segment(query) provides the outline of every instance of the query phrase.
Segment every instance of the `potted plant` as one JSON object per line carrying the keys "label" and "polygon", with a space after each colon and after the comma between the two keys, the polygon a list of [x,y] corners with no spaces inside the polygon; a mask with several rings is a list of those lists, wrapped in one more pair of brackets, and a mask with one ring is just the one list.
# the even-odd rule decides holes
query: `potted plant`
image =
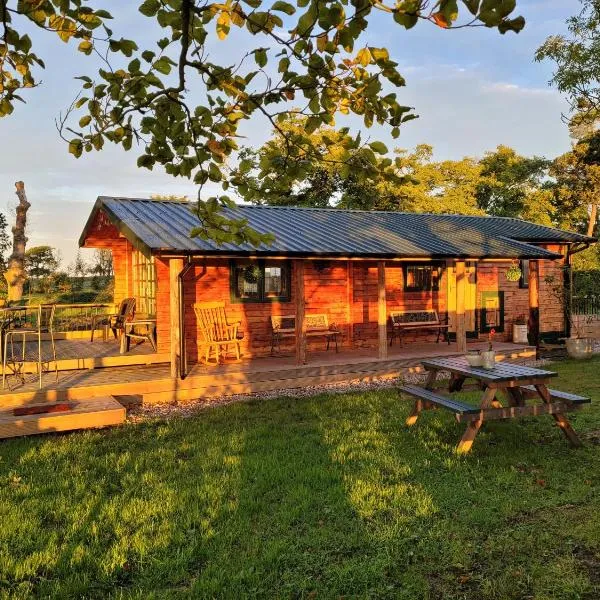
{"label": "potted plant", "polygon": [[549,287],[552,293],[559,301],[563,309],[565,320],[569,323],[570,337],[565,339],[565,344],[567,353],[571,358],[578,359],[589,359],[593,356],[594,350],[594,339],[584,335],[581,320],[574,315],[572,309],[572,299],[569,290],[562,285],[554,285],[556,279],[552,276],[547,276],[544,281]]}
{"label": "potted plant", "polygon": [[528,335],[527,320],[524,314],[518,316],[515,320],[513,324],[513,343],[522,344],[528,344]]}
{"label": "potted plant", "polygon": [[505,274],[506,279],[511,282],[518,282],[522,276],[522,272],[520,267],[517,262],[513,262],[508,268]]}
{"label": "potted plant", "polygon": [[482,368],[490,370],[495,368],[496,359],[496,355],[493,346],[493,339],[495,335],[495,329],[491,329],[488,335],[488,350],[481,353],[482,359]]}

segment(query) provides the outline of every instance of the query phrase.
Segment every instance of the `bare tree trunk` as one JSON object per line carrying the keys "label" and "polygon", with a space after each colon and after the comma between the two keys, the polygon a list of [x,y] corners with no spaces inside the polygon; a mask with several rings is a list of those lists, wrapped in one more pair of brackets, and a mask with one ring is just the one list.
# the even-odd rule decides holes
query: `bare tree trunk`
{"label": "bare tree trunk", "polygon": [[19,203],[16,208],[16,222],[12,229],[13,235],[13,251],[8,260],[7,270],[4,275],[8,285],[8,293],[7,298],[8,302],[16,302],[22,299],[24,283],[26,279],[25,268],[25,248],[27,241],[25,234],[26,226],[26,215],[30,205],[27,199],[24,186],[24,182],[20,181],[15,183],[16,193],[19,199]]}
{"label": "bare tree trunk", "polygon": [[591,237],[594,235],[595,227],[597,219],[597,214],[598,204],[591,204],[590,216],[588,226],[587,235]]}

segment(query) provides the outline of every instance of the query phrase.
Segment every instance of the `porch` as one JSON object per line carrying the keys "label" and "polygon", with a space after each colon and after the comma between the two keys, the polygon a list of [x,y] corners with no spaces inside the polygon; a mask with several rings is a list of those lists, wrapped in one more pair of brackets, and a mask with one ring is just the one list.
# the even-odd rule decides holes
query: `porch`
{"label": "porch", "polygon": [[[276,389],[305,387],[349,381],[399,377],[404,373],[418,371],[420,362],[425,358],[444,357],[462,354],[456,343],[413,343],[408,346],[392,346],[386,359],[377,358],[373,349],[343,349],[339,352],[310,352],[308,364],[298,365],[294,355],[243,359],[239,362],[227,362],[215,367],[197,364],[190,367],[187,377],[182,380],[172,377],[169,364],[165,361],[151,362],[159,355],[143,354],[144,343],[138,348],[139,354],[134,355],[136,360],[148,360],[151,364],[136,364],[114,368],[76,369],[60,371],[57,383],[54,372],[43,373],[41,390],[36,374],[28,374],[24,383],[10,379],[11,389],[0,390],[0,407],[7,408],[39,403],[72,400],[83,400],[110,395],[115,396],[134,396],[145,403],[171,402],[236,394],[256,393]],[[502,342],[496,342],[495,347],[500,360],[519,361],[535,358],[535,347]],[[468,348],[485,348],[485,342],[473,341]],[[95,357],[99,361],[116,357]]]}

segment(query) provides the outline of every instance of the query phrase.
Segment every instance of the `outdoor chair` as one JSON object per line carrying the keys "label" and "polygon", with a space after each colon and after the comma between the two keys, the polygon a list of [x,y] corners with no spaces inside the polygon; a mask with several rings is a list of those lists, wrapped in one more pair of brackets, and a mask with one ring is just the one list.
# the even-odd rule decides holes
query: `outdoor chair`
{"label": "outdoor chair", "polygon": [[114,338],[119,340],[125,330],[125,323],[133,319],[135,314],[136,304],[135,298],[131,297],[123,299],[117,312],[112,314],[100,314],[92,316],[91,331],[91,336],[90,341],[94,342],[94,335],[97,328],[101,327],[103,331],[103,340],[106,341],[109,328],[113,331]]}
{"label": "outdoor chair", "polygon": [[[13,374],[24,382],[23,368],[27,359],[27,346],[28,338],[37,339],[37,368],[40,390],[42,387],[43,358],[42,345],[42,335],[47,334],[51,343],[52,355],[56,376],[58,382],[58,366],[56,356],[56,349],[54,337],[54,321],[56,305],[39,305],[35,307],[23,307],[14,313],[4,333],[2,387],[5,388],[8,368]],[[15,339],[17,344],[21,343],[21,351],[15,354]]]}
{"label": "outdoor chair", "polygon": [[[240,361],[240,341],[244,335],[239,333],[240,321],[231,322],[227,319],[224,302],[194,303],[194,311],[197,319],[200,336],[201,351],[204,355],[204,359],[207,364],[218,364],[221,355],[225,356],[233,349],[236,359]],[[214,363],[212,358],[214,353]]]}

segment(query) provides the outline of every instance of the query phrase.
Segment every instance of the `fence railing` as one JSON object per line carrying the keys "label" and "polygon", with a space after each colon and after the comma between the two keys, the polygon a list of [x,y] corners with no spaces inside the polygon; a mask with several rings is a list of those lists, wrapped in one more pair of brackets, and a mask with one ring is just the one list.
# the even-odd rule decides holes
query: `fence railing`
{"label": "fence railing", "polygon": [[[56,304],[55,309],[53,325],[54,332],[61,333],[65,333],[77,331],[89,331],[92,324],[93,317],[98,315],[115,313],[115,305],[110,303],[90,303],[88,304]],[[36,307],[32,305],[27,306],[13,307],[1,309],[2,316],[19,323],[21,327],[26,324],[31,325],[35,322],[36,316],[35,311]]]}
{"label": "fence railing", "polygon": [[85,331],[90,329],[93,317],[100,314],[109,314],[114,312],[114,304],[104,303],[92,303],[88,304],[57,304],[56,309],[54,323],[54,331],[59,332]]}
{"label": "fence railing", "polygon": [[574,296],[572,303],[572,313],[576,315],[600,315],[600,295],[589,295],[587,296]]}

